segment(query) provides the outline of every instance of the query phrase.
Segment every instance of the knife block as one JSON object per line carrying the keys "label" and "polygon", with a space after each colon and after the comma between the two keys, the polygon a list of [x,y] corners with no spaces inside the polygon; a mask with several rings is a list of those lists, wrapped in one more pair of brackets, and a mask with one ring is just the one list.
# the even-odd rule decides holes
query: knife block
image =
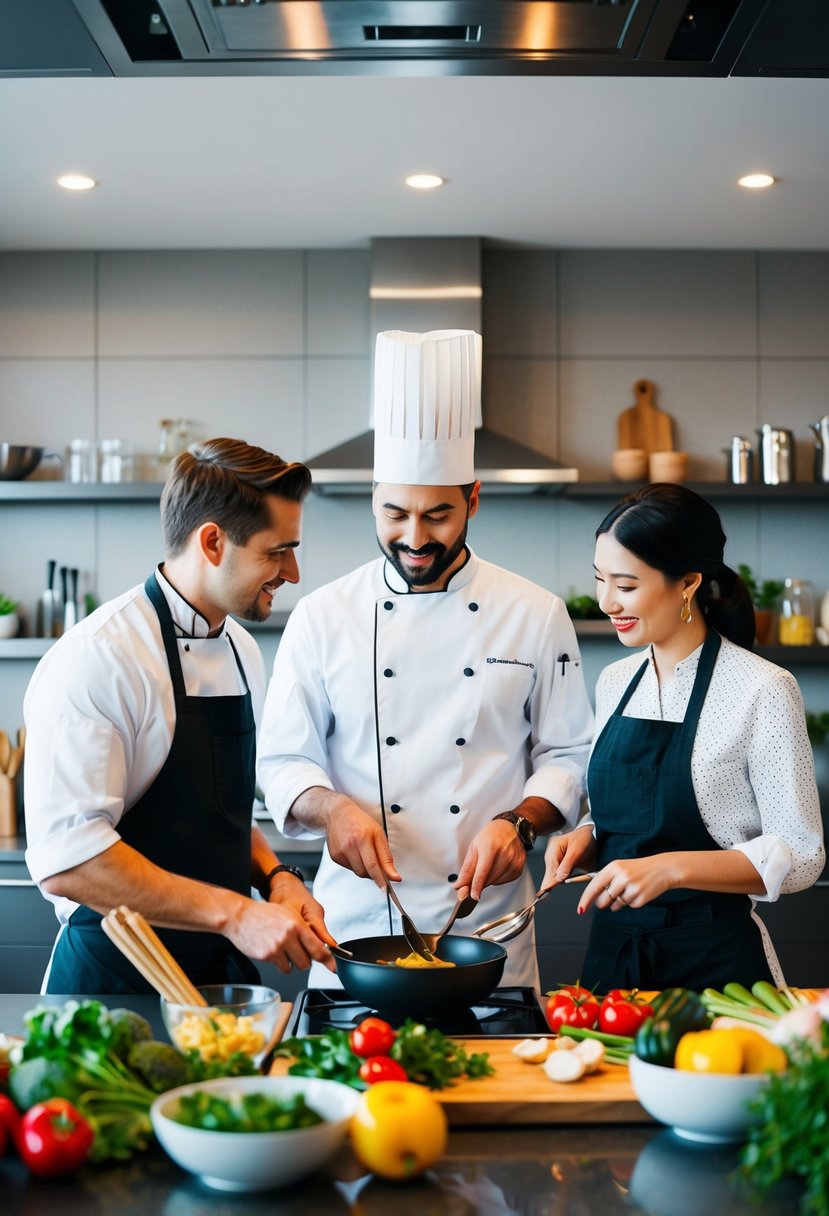
{"label": "knife block", "polygon": [[17,835],[17,777],[11,777],[4,773],[0,773],[0,836],[12,836]]}

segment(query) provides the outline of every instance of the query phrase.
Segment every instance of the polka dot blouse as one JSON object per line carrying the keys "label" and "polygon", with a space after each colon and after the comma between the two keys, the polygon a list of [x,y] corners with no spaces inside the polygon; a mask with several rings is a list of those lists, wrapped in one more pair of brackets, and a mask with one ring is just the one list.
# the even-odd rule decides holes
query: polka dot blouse
{"label": "polka dot blouse", "polygon": [[[790,672],[723,638],[698,725],[692,753],[692,781],[701,816],[709,833],[721,847],[740,849],[762,876],[767,894],[756,899],[774,901],[780,894],[806,889],[819,878],[825,863],[822,824],[812,750],[807,734],[802,696]],[[685,718],[702,646],[675,667],[674,678],[659,687],[653,659],[624,711],[625,716],[679,722]],[[639,651],[606,668],[599,678],[596,693],[596,740],[648,652]]]}

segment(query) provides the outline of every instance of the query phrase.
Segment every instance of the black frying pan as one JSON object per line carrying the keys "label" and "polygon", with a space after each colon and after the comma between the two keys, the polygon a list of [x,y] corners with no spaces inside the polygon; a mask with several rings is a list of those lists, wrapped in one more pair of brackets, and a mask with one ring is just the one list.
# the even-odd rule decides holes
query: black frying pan
{"label": "black frying pan", "polygon": [[411,952],[403,935],[363,938],[339,943],[353,953],[352,960],[336,955],[337,973],[347,994],[380,1013],[419,1019],[430,1017],[448,1008],[467,1008],[486,997],[496,988],[503,974],[507,953],[503,945],[474,937],[448,935],[441,940],[437,952],[438,957],[457,964],[450,968],[404,968],[377,961],[382,959],[390,962]]}

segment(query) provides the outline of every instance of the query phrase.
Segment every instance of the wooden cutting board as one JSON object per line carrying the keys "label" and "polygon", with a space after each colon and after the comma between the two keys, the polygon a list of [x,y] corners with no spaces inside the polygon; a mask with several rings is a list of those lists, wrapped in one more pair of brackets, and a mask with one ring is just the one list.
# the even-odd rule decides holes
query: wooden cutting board
{"label": "wooden cutting board", "polygon": [[656,451],[673,451],[672,422],[670,416],[656,407],[653,402],[654,386],[650,380],[642,379],[634,383],[633,390],[636,404],[621,413],[617,421],[617,446],[619,449],[642,448],[648,455]]}
{"label": "wooden cutting board", "polygon": [[[462,1080],[450,1088],[434,1093],[443,1103],[450,1125],[507,1125],[573,1123],[595,1124],[610,1123],[646,1123],[652,1121],[636,1099],[626,1066],[606,1065],[598,1072],[573,1083],[563,1084],[550,1081],[540,1065],[526,1064],[512,1054],[512,1048],[520,1039],[480,1039],[461,1041],[468,1053],[487,1051],[495,1071],[493,1076],[475,1080]],[[286,1074],[290,1061],[283,1057],[273,1061],[272,1075]]]}

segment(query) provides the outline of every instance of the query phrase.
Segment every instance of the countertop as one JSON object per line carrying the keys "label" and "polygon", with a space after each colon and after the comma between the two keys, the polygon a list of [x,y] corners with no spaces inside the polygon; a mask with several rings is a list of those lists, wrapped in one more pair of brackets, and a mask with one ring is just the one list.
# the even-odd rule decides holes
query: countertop
{"label": "countertop", "polygon": [[[146,1216],[147,1211],[166,1216],[331,1216],[341,1213],[362,1216],[542,1216],[583,1213],[610,1216],[643,1212],[655,1216],[700,1216],[717,1211],[718,1216],[797,1216],[799,1188],[788,1184],[758,1205],[733,1177],[739,1153],[732,1147],[702,1147],[681,1142],[672,1132],[651,1125],[579,1127],[559,1125],[554,1128],[452,1129],[445,1156],[433,1171],[406,1185],[388,1183],[366,1174],[346,1147],[323,1172],[286,1190],[247,1196],[231,1196],[210,1190],[175,1166],[157,1147],[123,1165],[83,1169],[72,1179],[49,1181],[32,1178],[14,1155],[0,1160],[0,1210],[13,1216],[108,1216]],[[42,999],[32,994],[0,994],[0,1031],[19,1032],[24,1013]],[[102,997],[109,1006],[126,1004],[144,1014],[161,1034],[159,1006],[154,997]]]}

